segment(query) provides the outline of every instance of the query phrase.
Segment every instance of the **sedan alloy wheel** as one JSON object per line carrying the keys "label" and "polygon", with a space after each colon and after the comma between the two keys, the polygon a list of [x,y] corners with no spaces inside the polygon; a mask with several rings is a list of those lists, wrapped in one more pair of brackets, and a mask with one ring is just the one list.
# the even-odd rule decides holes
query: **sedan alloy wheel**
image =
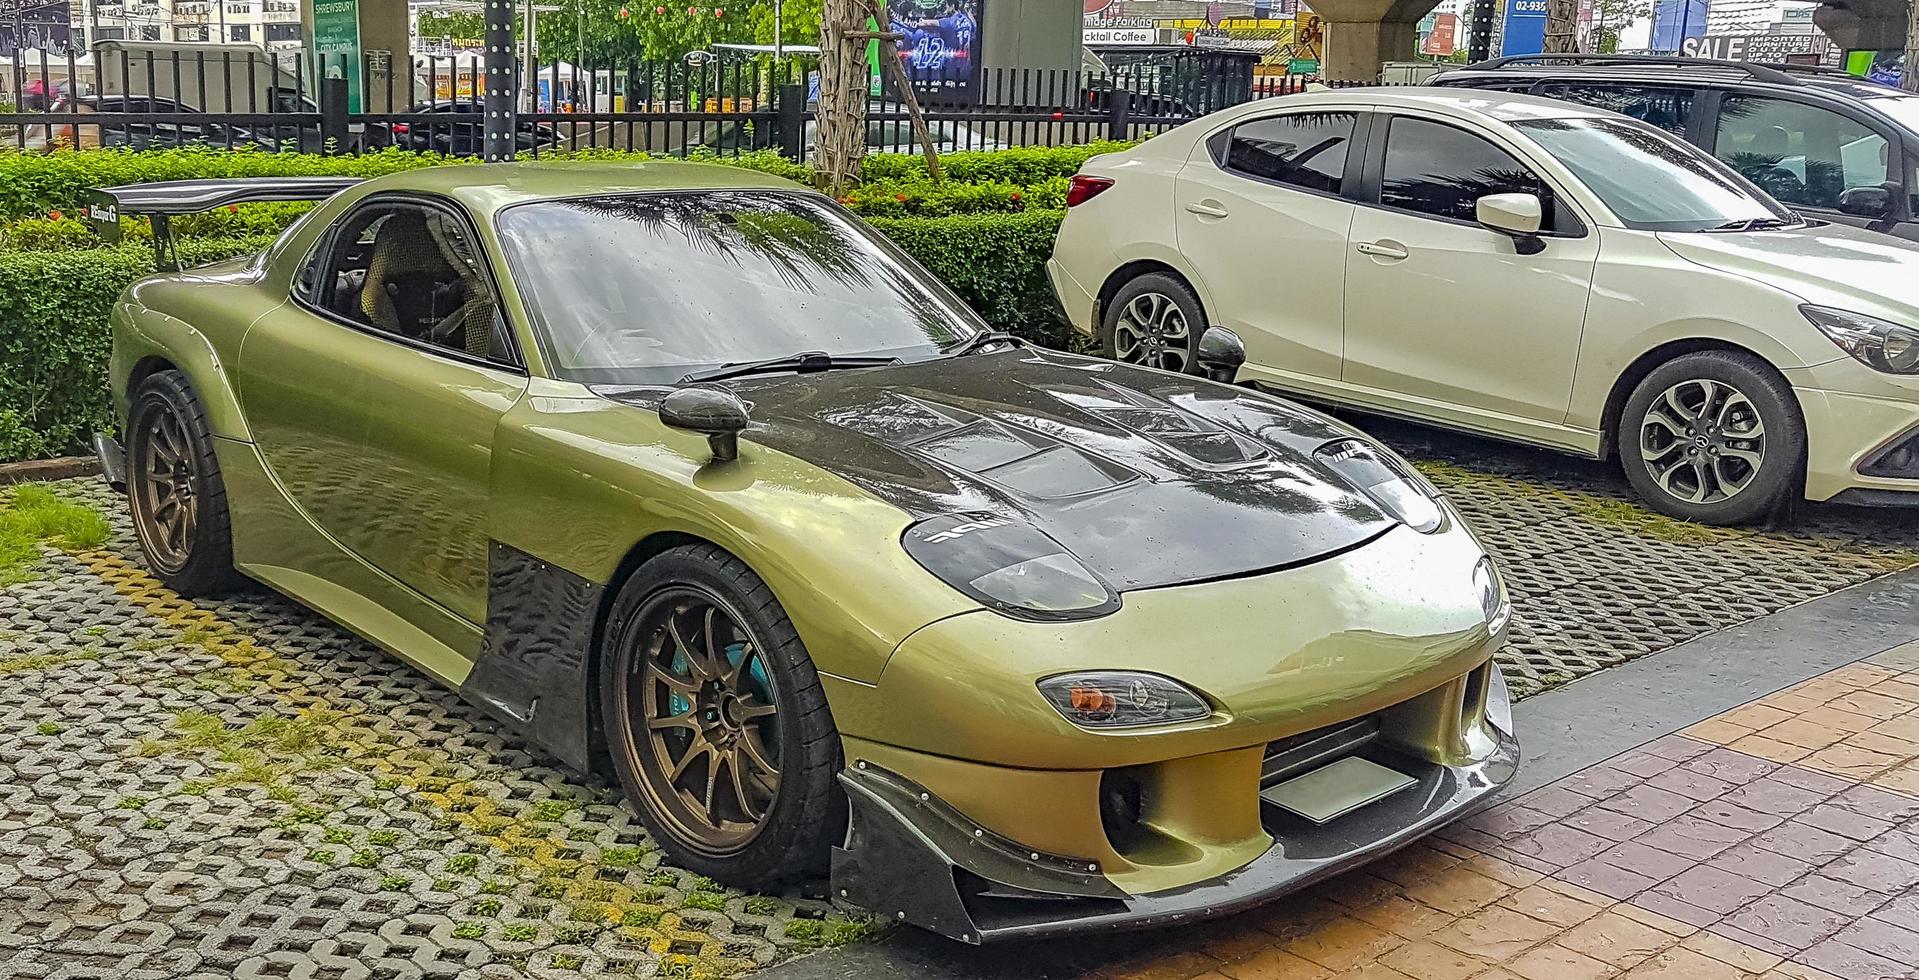
{"label": "sedan alloy wheel", "polygon": [[1745,394],[1723,381],[1694,378],[1671,386],[1651,403],[1640,426],[1640,452],[1659,488],[1679,500],[1696,504],[1709,504],[1734,498],[1750,486],[1763,468],[1766,450],[1766,430],[1757,408]]}
{"label": "sedan alloy wheel", "polygon": [[1192,329],[1178,302],[1163,293],[1150,291],[1140,293],[1125,304],[1114,327],[1115,356],[1120,360],[1178,372],[1187,370]]}

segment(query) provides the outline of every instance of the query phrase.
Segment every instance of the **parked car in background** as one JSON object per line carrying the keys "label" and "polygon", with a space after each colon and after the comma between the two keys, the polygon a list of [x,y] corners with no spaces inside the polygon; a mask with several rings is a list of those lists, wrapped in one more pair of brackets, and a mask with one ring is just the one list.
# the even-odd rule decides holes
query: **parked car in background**
{"label": "parked car in background", "polygon": [[1919,185],[1914,184],[1914,169],[1919,163],[1919,96],[1830,69],[1697,59],[1620,56],[1542,55],[1498,59],[1441,73],[1432,84],[1524,93],[1567,100],[1627,114],[1715,155],[1778,200],[1809,216],[1919,240]]}
{"label": "parked car in background", "polygon": [[1221,323],[1244,336],[1252,382],[1299,395],[1597,457],[1616,456],[1647,503],[1671,515],[1716,524],[1756,520],[1796,497],[1919,506],[1919,245],[1851,227],[1803,219],[1728,167],[1662,130],[1614,113],[1531,96],[1451,88],[1349,89],[1259,101],[1212,115],[1123,152],[1092,158],[1073,179],[1049,274],[1073,324],[1120,360],[1192,371],[1203,329]]}
{"label": "parked car in background", "polygon": [[[59,146],[82,148],[115,147],[142,150],[196,145],[277,150],[281,144],[246,127],[194,117],[206,116],[199,109],[168,98],[144,96],[68,94],[53,101],[47,111],[52,114],[101,115],[98,122],[53,123],[23,127],[23,149],[43,150]],[[291,125],[283,127],[285,139],[298,141],[302,127]]]}
{"label": "parked car in background", "polygon": [[[482,154],[484,124],[482,104],[475,99],[450,99],[419,102],[404,111],[413,118],[369,124],[369,142],[418,151],[461,156],[477,156]],[[557,146],[562,140],[552,125],[522,120],[516,126],[516,153]]]}
{"label": "parked car in background", "polygon": [[142,279],[114,305],[110,385],[127,442],[98,437],[110,481],[124,485],[146,566],[178,593],[214,592],[248,575],[292,595],[407,660],[577,769],[611,774],[675,866],[754,890],[830,872],[834,897],[967,943],[1195,922],[1274,897],[1385,854],[1489,801],[1520,765],[1509,700],[1494,654],[1506,637],[1512,606],[1497,566],[1445,498],[1390,450],[1316,411],[1227,385],[1240,351],[1222,330],[1208,350],[1216,378],[1185,377],[1037,347],[991,330],[935,277],[826,195],[743,168],[664,162],[638,165],[517,164],[421,168],[360,183],[333,178],[180,181],[107,189],[89,203],[96,221],[116,233],[127,214],[181,213],[253,200],[325,199],[261,255]]}

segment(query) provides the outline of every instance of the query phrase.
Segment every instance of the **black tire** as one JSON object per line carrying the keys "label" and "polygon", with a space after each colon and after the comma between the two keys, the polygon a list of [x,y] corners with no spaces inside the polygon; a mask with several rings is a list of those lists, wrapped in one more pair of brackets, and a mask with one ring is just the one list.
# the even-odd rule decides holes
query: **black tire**
{"label": "black tire", "polygon": [[126,451],[127,490],[135,531],[148,566],[168,588],[184,596],[216,596],[245,586],[246,580],[233,567],[232,531],[226,491],[203,406],[184,376],[176,370],[163,370],[145,377],[131,392]]}
{"label": "black tire", "polygon": [[[647,827],[676,865],[744,889],[767,890],[826,867],[831,848],[845,836],[846,805],[836,779],[843,766],[840,742],[818,675],[803,644],[771,590],[745,563],[716,545],[700,544],[671,548],[645,563],[623,584],[615,598],[601,643],[599,685],[605,737],[619,780]],[[666,757],[656,755],[655,736],[639,730],[647,698],[671,689],[653,686],[646,668],[655,617],[674,608],[683,596],[714,601],[742,627],[764,670],[748,678],[750,653],[731,669],[736,680],[762,685],[776,708],[771,739],[759,728],[755,745],[775,748],[777,789],[752,832],[741,841],[718,842],[687,818],[685,808],[700,809],[673,794],[672,802],[664,801],[675,780],[661,775]],[[743,755],[736,752],[730,768],[711,755],[692,765],[708,767],[704,777],[712,781],[716,770],[729,773],[728,785],[743,786],[736,776]],[[679,718],[703,717],[707,701],[689,693],[689,707]],[[716,799],[708,788],[705,806],[710,816]],[[744,742],[744,721],[731,734]],[[745,810],[744,798],[734,795],[739,810]],[[683,646],[692,647],[707,643],[688,639]]]}
{"label": "black tire", "polygon": [[1197,360],[1198,343],[1207,325],[1198,298],[1184,282],[1168,273],[1155,272],[1139,275],[1123,285],[1104,309],[1100,337],[1104,355],[1111,359],[1188,374],[1201,374]]}
{"label": "black tire", "polygon": [[1706,350],[1678,357],[1657,367],[1638,384],[1621,410],[1617,441],[1622,467],[1633,487],[1649,506],[1670,516],[1706,524],[1733,525],[1754,522],[1779,511],[1803,492],[1807,437],[1803,417],[1788,384],[1770,365],[1749,353]]}

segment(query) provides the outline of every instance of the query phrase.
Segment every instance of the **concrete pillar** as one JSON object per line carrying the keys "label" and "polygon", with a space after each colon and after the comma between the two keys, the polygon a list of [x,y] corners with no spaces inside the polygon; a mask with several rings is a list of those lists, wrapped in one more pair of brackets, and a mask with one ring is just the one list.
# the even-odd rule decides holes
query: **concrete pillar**
{"label": "concrete pillar", "polygon": [[1814,22],[1841,50],[1864,49],[1880,50],[1901,48],[1905,45],[1908,11],[1907,0],[1838,0],[1820,5],[1814,12]]}
{"label": "concrete pillar", "polygon": [[1322,72],[1326,78],[1338,80],[1373,81],[1378,78],[1383,61],[1411,60],[1414,56],[1417,39],[1416,23],[1437,5],[1437,0],[1309,0],[1312,9],[1324,21],[1326,34]]}

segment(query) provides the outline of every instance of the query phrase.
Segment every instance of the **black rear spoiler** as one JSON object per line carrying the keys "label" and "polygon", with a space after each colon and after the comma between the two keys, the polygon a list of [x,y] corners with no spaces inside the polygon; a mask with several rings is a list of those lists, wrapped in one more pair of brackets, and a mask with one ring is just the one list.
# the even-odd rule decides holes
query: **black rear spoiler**
{"label": "black rear spoiler", "polygon": [[250,177],[240,178],[175,180],[89,190],[86,199],[86,216],[103,240],[117,243],[121,238],[120,218],[147,215],[152,226],[157,268],[168,272],[178,267],[169,220],[170,216],[202,212],[241,203],[324,200],[360,182],[360,177]]}

